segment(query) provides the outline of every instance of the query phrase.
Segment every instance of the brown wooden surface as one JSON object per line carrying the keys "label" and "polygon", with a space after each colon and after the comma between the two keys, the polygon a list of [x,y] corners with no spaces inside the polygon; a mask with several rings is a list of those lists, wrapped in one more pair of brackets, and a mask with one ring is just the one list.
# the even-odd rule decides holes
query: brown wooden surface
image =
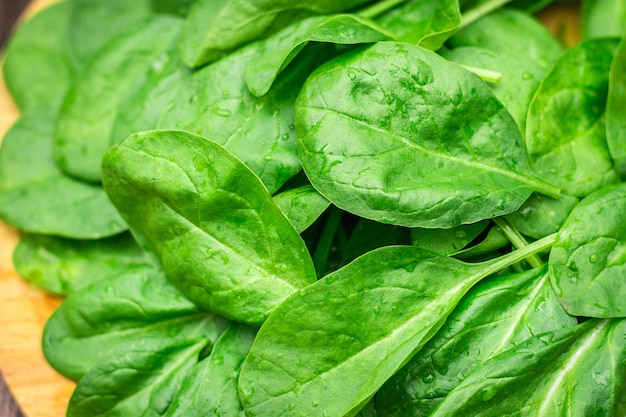
{"label": "brown wooden surface", "polygon": [[[57,374],[47,363],[42,354],[40,346],[41,336],[44,323],[60,302],[60,298],[47,294],[22,280],[14,270],[11,260],[12,253],[19,237],[18,231],[0,221],[0,369],[26,417],[64,417],[67,403],[74,387],[74,383]],[[541,17],[558,37],[572,45],[578,38],[578,15],[575,7],[564,5],[543,11]],[[18,116],[18,112],[8,96],[4,84],[0,81],[0,139]],[[56,0],[35,0],[24,14],[29,15]]]}

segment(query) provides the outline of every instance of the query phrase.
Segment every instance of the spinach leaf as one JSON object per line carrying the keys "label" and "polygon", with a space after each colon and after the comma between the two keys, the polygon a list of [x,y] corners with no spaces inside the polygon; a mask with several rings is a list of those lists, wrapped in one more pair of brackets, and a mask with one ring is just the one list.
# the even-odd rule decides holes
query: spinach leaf
{"label": "spinach leaf", "polygon": [[515,211],[535,189],[552,195],[556,191],[530,173],[522,140],[510,115],[477,76],[423,48],[403,43],[381,42],[334,59],[318,68],[307,80],[296,102],[296,130],[298,134],[298,149],[304,170],[315,188],[335,205],[353,214],[381,222],[413,227],[446,228],[474,222]]}
{"label": "spinach leaf", "polygon": [[259,176],[272,194],[302,169],[296,150],[296,137],[294,129],[294,104],[296,96],[312,65],[316,60],[316,56],[306,56],[294,63],[294,67],[278,80],[268,94],[259,98],[252,95],[245,82],[246,69],[259,44],[252,44],[199,71],[189,78],[166,109],[159,124],[160,129],[181,129],[201,135],[222,145],[240,159]]}
{"label": "spinach leaf", "polygon": [[245,417],[239,398],[237,387],[237,381],[240,367],[253,342],[256,332],[252,328],[232,323],[224,332],[215,343],[210,355],[195,365],[191,372],[183,382],[182,386],[168,410],[166,417],[200,417],[208,415],[236,417]]}
{"label": "spinach leaf", "polygon": [[68,404],[67,417],[102,416],[162,416],[179,390],[185,377],[197,362],[200,353],[210,341],[204,338],[201,331],[197,330],[166,337],[160,336],[144,337],[140,340],[123,341],[102,358],[78,383]]}
{"label": "spinach leaf", "polygon": [[617,40],[607,39],[597,39],[581,43],[567,50],[556,62],[554,66],[538,87],[529,109],[526,130],[526,140],[527,150],[532,168],[544,178],[560,186],[566,194],[582,197],[601,187],[619,181],[607,148],[604,118],[607,95],[609,70],[617,44]]}
{"label": "spinach leaf", "polygon": [[564,312],[551,287],[546,265],[529,271],[495,277],[480,283],[465,296],[438,332],[412,359],[379,390],[376,396],[376,404],[380,416],[430,415],[443,398],[451,391],[475,368],[501,352],[505,351],[535,335],[576,324],[576,319]]}
{"label": "spinach leaf", "polygon": [[297,232],[301,233],[309,227],[331,204],[309,184],[290,189],[280,192],[273,197],[274,203],[278,205],[282,211],[287,217]]}
{"label": "spinach leaf", "polygon": [[575,206],[558,233],[556,242],[550,253],[549,261],[555,290],[561,302],[570,314],[589,317],[626,317],[626,306],[623,301],[626,297],[626,288],[623,284],[626,277],[626,222],[623,215],[626,210],[626,183],[606,187],[591,194]]}
{"label": "spinach leaf", "polygon": [[609,76],[608,97],[606,107],[606,113],[605,117],[608,148],[615,165],[615,169],[622,178],[626,178],[626,119],[624,116],[624,110],[626,107],[626,77],[623,76],[626,74],[626,36],[623,36],[621,41],[618,46],[611,65]]}
{"label": "spinach leaf", "polygon": [[5,221],[22,230],[30,233],[47,234],[80,239],[93,239],[115,235],[127,230],[127,226],[109,199],[101,186],[81,182],[62,173],[55,163],[53,156],[53,144],[55,116],[48,107],[32,109],[23,114],[7,133],[0,148],[0,216]]}
{"label": "spinach leaf", "polygon": [[68,2],[62,2],[48,7],[20,26],[11,38],[6,49],[6,56],[2,66],[4,78],[8,90],[19,109],[24,112],[37,107],[47,106],[55,112],[61,104],[64,95],[69,87],[75,72],[71,62],[69,48],[67,27],[69,20],[72,3]]}
{"label": "spinach leaf", "polygon": [[151,262],[128,233],[97,240],[83,240],[67,239],[50,236],[27,234],[22,236],[13,254],[14,267],[19,274],[30,282],[50,292],[61,295],[67,295],[77,290],[107,277],[121,274],[128,270],[147,265]]}
{"label": "spinach leaf", "polygon": [[64,100],[57,122],[57,129],[55,134],[54,155],[58,165],[67,173],[87,181],[97,182],[101,180],[100,166],[102,157],[106,149],[112,144],[111,133],[119,106],[128,91],[140,75],[146,72],[165,49],[173,45],[180,31],[181,20],[173,17],[155,15],[115,38],[102,49],[77,77]]}
{"label": "spinach leaf", "polygon": [[136,132],[154,129],[158,126],[163,113],[174,96],[179,93],[191,75],[191,71],[182,63],[178,49],[174,45],[156,58],[146,73],[141,75],[134,85],[125,94],[117,110],[110,138],[110,143],[117,143],[129,135]]}
{"label": "spinach leaf", "polygon": [[458,226],[450,229],[437,229],[415,228],[411,228],[411,244],[444,255],[450,255],[458,252],[466,247],[483,232],[489,227],[489,221],[485,220],[476,223]]}
{"label": "spinach leaf", "polygon": [[482,260],[489,259],[494,257],[500,255],[499,250],[510,246],[510,242],[506,235],[500,227],[496,225],[492,225],[488,229],[486,235],[481,239],[482,236],[478,236],[478,241],[453,254],[458,259],[474,262],[478,262]]}
{"label": "spinach leaf", "polygon": [[150,0],[152,9],[156,13],[160,13],[177,15],[182,17],[186,17],[188,15],[191,8],[196,1],[197,0]]}
{"label": "spinach leaf", "polygon": [[495,96],[502,102],[518,124],[521,133],[525,134],[525,124],[530,102],[538,86],[562,51],[560,46],[545,26],[526,13],[510,9],[502,9],[485,16],[471,25],[459,31],[447,41],[451,49],[445,49],[440,52],[444,58],[466,66],[493,70],[501,74],[500,82],[488,84]]}
{"label": "spinach leaf", "polygon": [[554,238],[548,238],[491,262],[480,264],[469,264],[412,246],[391,246],[372,251],[289,297],[272,312],[262,326],[242,367],[239,379],[239,390],[245,413],[256,415],[354,415],[399,368],[435,334],[466,292],[483,278],[551,244]]}
{"label": "spinach leaf", "polygon": [[593,38],[610,37],[620,37],[626,29],[626,3],[622,0],[581,0],[581,35],[584,40]]}
{"label": "spinach leaf", "polygon": [[96,53],[110,41],[121,33],[126,31],[141,23],[145,19],[152,15],[150,0],[135,0],[131,1],[125,0],[73,0],[69,2],[72,8],[68,29],[71,54],[75,67],[81,69],[86,66]]}
{"label": "spinach leaf", "polygon": [[377,24],[393,34],[396,40],[416,44],[431,50],[438,50],[459,26],[461,19],[458,0],[410,0],[390,10],[374,19]]}
{"label": "spinach leaf", "polygon": [[329,14],[351,9],[368,2],[368,0],[350,0],[338,2],[330,0],[198,0],[191,9],[183,28],[181,47],[184,62],[191,67],[197,67],[209,63],[218,59],[248,42],[264,37],[292,23],[307,17],[318,14]]}
{"label": "spinach leaf", "polygon": [[583,416],[614,416],[622,414],[624,405],[623,393],[625,388],[626,370],[623,355],[625,348],[626,320],[589,320],[581,324],[540,334],[510,350],[496,356],[474,370],[447,396],[431,416],[438,417],[457,415],[470,415],[478,417],[512,415],[558,416],[562,415]]}
{"label": "spinach leaf", "polygon": [[251,58],[246,71],[246,82],[252,93],[256,96],[261,96],[267,93],[278,75],[305,47],[309,42],[317,42],[350,45],[369,43],[385,40],[390,40],[392,36],[376,26],[371,21],[355,15],[333,15],[329,16],[315,16],[295,23],[278,32],[261,43]]}
{"label": "spinach leaf", "polygon": [[107,151],[103,161],[103,179],[105,188],[141,243],[152,248],[179,289],[193,301],[204,308],[241,322],[257,325],[287,296],[314,281],[316,277],[312,262],[303,241],[257,177],[247,167],[221,146],[202,137],[184,131],[149,131],[130,136]]}
{"label": "spinach leaf", "polygon": [[47,321],[44,330],[42,346],[44,355],[53,368],[66,377],[78,380],[115,346],[122,342],[153,337],[170,338],[190,332],[215,340],[227,325],[224,319],[202,311],[179,292],[168,280],[161,269],[154,267],[147,266],[135,268],[119,275],[98,281],[69,295]]}
{"label": "spinach leaf", "polygon": [[557,199],[552,198],[535,193],[516,211],[504,217],[510,224],[521,233],[532,238],[538,239],[557,232],[573,208],[578,203],[579,199],[575,197],[563,194]]}

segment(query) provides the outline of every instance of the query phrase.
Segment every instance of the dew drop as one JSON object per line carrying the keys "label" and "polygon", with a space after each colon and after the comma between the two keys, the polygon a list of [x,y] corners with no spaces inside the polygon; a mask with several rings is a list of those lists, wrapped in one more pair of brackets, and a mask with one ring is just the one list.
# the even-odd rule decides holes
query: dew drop
{"label": "dew drop", "polygon": [[319,406],[319,402],[317,401],[312,401],[311,405],[314,409],[315,408]]}
{"label": "dew drop", "polygon": [[589,260],[590,263],[594,263],[598,261],[599,257],[596,253],[594,253],[590,255]]}
{"label": "dew drop", "polygon": [[465,231],[461,230],[458,230],[454,232],[454,236],[459,239],[462,239],[466,237],[467,235]]}
{"label": "dew drop", "polygon": [[431,374],[427,374],[423,376],[421,378],[424,383],[430,383],[434,380],[434,376]]}
{"label": "dew drop", "polygon": [[379,313],[380,312],[380,308],[379,306],[375,306],[373,309],[374,314],[375,313]]}
{"label": "dew drop", "polygon": [[215,108],[214,110],[213,108],[213,113],[221,117],[229,117],[232,115],[231,111],[227,109]]}
{"label": "dew drop", "polygon": [[304,289],[300,289],[302,290],[299,290],[298,294],[301,296],[305,296],[306,295],[306,291]]}
{"label": "dew drop", "polygon": [[290,405],[289,403],[289,407],[288,405],[289,410],[294,410],[296,408],[295,404],[291,403]]}
{"label": "dew drop", "polygon": [[490,400],[497,395],[498,391],[498,389],[494,386],[490,386],[490,387],[483,389],[480,393],[480,397],[482,401],[488,401]]}
{"label": "dew drop", "polygon": [[555,175],[559,172],[558,171],[557,168],[554,167],[549,170],[550,174]]}
{"label": "dew drop", "polygon": [[264,161],[270,161],[272,160],[272,156],[270,155],[265,155],[263,158]]}
{"label": "dew drop", "polygon": [[347,74],[349,79],[354,81],[357,77],[357,75],[354,70],[349,70]]}

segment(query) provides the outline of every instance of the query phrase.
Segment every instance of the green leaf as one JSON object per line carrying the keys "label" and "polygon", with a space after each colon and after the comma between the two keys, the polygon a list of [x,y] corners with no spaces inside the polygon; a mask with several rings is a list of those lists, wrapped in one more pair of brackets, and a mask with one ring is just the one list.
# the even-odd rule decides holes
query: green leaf
{"label": "green leaf", "polygon": [[190,9],[197,0],[150,0],[152,9],[156,13],[160,13],[171,14],[183,17],[186,17],[189,13]]}
{"label": "green leaf", "polygon": [[535,189],[552,195],[555,190],[533,176],[529,171],[522,140],[510,115],[477,76],[423,48],[403,43],[381,42],[334,59],[323,65],[309,77],[296,103],[296,130],[298,134],[298,149],[304,169],[314,187],[334,204],[351,213],[380,222],[413,227],[448,228],[506,214],[516,210]]}
{"label": "green leaf", "polygon": [[192,8],[183,28],[181,47],[184,62],[191,67],[197,67],[216,60],[239,47],[251,41],[264,37],[292,23],[307,17],[318,14],[329,14],[351,9],[367,2],[369,0],[351,0],[339,2],[330,0],[198,0]]}
{"label": "green leaf", "polygon": [[355,15],[333,15],[331,16],[317,16],[305,19],[289,26],[260,43],[250,60],[246,73],[246,82],[251,92],[256,96],[261,96],[267,93],[278,75],[303,49],[309,42],[317,42],[350,45],[370,43],[391,39],[391,35],[376,27],[373,22]]}
{"label": "green leaf", "polygon": [[173,401],[166,415],[168,417],[201,417],[209,415],[235,417],[245,417],[239,398],[237,387],[237,381],[240,367],[252,344],[256,331],[248,327],[232,323],[215,343],[210,355],[195,365],[191,372],[183,382],[183,385]]}
{"label": "green leaf", "polygon": [[67,25],[69,21],[72,2],[60,2],[43,10],[19,27],[12,36],[6,48],[6,55],[2,67],[6,86],[16,104],[22,112],[41,106],[48,106],[53,112],[57,111],[70,84],[75,71],[71,63],[69,48]]}
{"label": "green leaf", "polygon": [[53,156],[53,144],[55,116],[45,107],[31,110],[23,114],[7,133],[0,148],[0,218],[25,232],[54,235],[79,239],[95,239],[114,235],[125,231],[128,227],[108,198],[103,188],[99,185],[84,183],[66,175],[55,164]]}
{"label": "green leaf", "polygon": [[626,306],[623,301],[626,297],[626,288],[623,284],[626,277],[626,221],[624,217],[626,210],[626,183],[615,185],[606,187],[589,195],[575,207],[565,221],[557,236],[557,240],[550,254],[549,262],[555,290],[566,310],[573,315],[591,317],[626,317]]}
{"label": "green leaf", "polygon": [[609,78],[609,70],[618,40],[609,39],[588,40],[567,50],[556,62],[552,69],[540,84],[530,105],[526,129],[526,146],[532,168],[544,178],[560,186],[566,194],[582,197],[605,185],[619,181],[607,148],[604,118]]}
{"label": "green leaf", "polygon": [[581,0],[581,29],[581,35],[584,40],[593,38],[612,37],[620,37],[626,29],[626,3],[622,0]]}
{"label": "green leaf", "polygon": [[529,104],[538,86],[562,51],[561,47],[544,25],[526,13],[510,9],[501,9],[482,18],[471,25],[459,31],[446,42],[452,49],[440,51],[443,57],[457,63],[467,66],[492,70],[501,74],[500,82],[488,84],[494,94],[504,105],[516,121],[520,130],[524,134]]}
{"label": "green leaf", "polygon": [[405,246],[384,247],[361,256],[353,262],[289,297],[273,311],[262,326],[242,367],[239,379],[241,400],[247,415],[264,416],[285,416],[306,414],[339,416],[354,415],[401,366],[432,337],[468,290],[482,279],[539,249],[550,245],[551,238],[497,260],[482,264],[468,264],[415,247]]}
{"label": "green leaf", "polygon": [[141,243],[152,248],[175,283],[189,298],[204,308],[241,322],[257,325],[287,296],[315,280],[315,273],[312,262],[303,241],[257,177],[247,167],[221,146],[200,136],[180,131],[153,131],[135,134],[109,149],[103,161],[103,179],[106,190]]}
{"label": "green leaf", "polygon": [[330,206],[330,203],[309,184],[290,189],[280,192],[273,197],[274,202],[279,206],[282,211],[287,217],[298,233],[301,233],[317,220],[323,212]]}
{"label": "green leaf", "polygon": [[22,277],[46,290],[59,295],[66,295],[100,280],[149,264],[150,260],[134,241],[130,234],[126,233],[117,236],[95,240],[84,240],[66,239],[57,237],[27,234],[22,236],[13,254],[13,261],[15,269]]}
{"label": "green leaf", "polygon": [[227,325],[226,320],[202,311],[179,292],[168,280],[161,269],[146,266],[142,268],[136,268],[119,275],[98,281],[69,295],[47,321],[44,329],[42,345],[46,359],[56,371],[69,378],[78,380],[102,358],[111,349],[122,342],[152,337],[171,338],[180,333],[193,332],[215,340]]}
{"label": "green leaf", "polygon": [[473,371],[447,396],[431,416],[436,417],[470,415],[479,417],[511,415],[556,416],[615,416],[623,414],[626,367],[623,354],[626,349],[626,320],[589,320],[579,325],[541,334],[493,358]]}
{"label": "green leaf", "polygon": [[465,296],[435,336],[396,374],[377,392],[376,403],[380,416],[430,415],[447,394],[452,390],[474,369],[496,355],[538,334],[576,324],[576,319],[566,314],[551,288],[547,266],[529,271],[495,277],[480,283]]}
{"label": "green leaf", "polygon": [[113,39],[96,55],[77,77],[64,100],[57,123],[57,129],[55,134],[54,155],[58,165],[69,174],[88,181],[99,182],[101,177],[100,166],[102,157],[107,148],[113,143],[111,135],[118,109],[127,92],[141,75],[147,72],[166,48],[172,47],[180,32],[181,20],[173,17],[156,15]]}
{"label": "green leaf", "polygon": [[608,97],[606,107],[606,127],[608,148],[615,165],[615,169],[622,178],[626,178],[626,80],[626,45],[626,36],[623,36],[621,41],[615,53],[611,66],[609,76]]}
{"label": "green leaf", "polygon": [[111,143],[116,143],[133,133],[157,128],[163,114],[173,97],[179,93],[191,75],[191,71],[181,62],[179,49],[172,44],[172,48],[165,51],[158,57],[154,61],[146,73],[142,74],[132,87],[127,91],[118,108],[110,137]]}
{"label": "green leaf", "polygon": [[459,26],[461,19],[458,0],[410,0],[374,19],[377,24],[393,34],[396,40],[416,44],[431,50],[438,50]]}
{"label": "green leaf", "polygon": [[579,199],[575,197],[563,194],[557,199],[552,198],[535,193],[515,212],[505,216],[508,222],[521,233],[532,238],[538,239],[557,232],[573,208],[578,203]]}
{"label": "green leaf", "polygon": [[448,255],[456,253],[468,246],[471,242],[489,227],[489,221],[486,220],[471,224],[458,226],[450,229],[437,229],[415,228],[411,228],[411,244],[444,255]]}
{"label": "green leaf", "polygon": [[341,263],[344,265],[372,250],[385,246],[398,245],[407,245],[411,244],[411,232],[408,228],[386,224],[364,219],[358,219],[344,249]]}
{"label": "green leaf", "polygon": [[135,0],[131,1],[125,0],[70,0],[72,9],[68,27],[71,55],[75,66],[81,69],[86,66],[96,53],[107,43],[121,33],[126,31],[141,23],[145,19],[152,15],[150,0]]}
{"label": "green leaf", "polygon": [[297,153],[294,120],[294,101],[317,56],[304,56],[295,66],[276,82],[268,94],[259,98],[251,94],[245,82],[245,71],[259,44],[253,44],[242,49],[217,62],[198,71],[180,88],[162,116],[158,127],[162,129],[174,129],[185,130],[205,137],[222,145],[240,159],[259,176],[271,193],[275,192],[290,178],[302,170]]}
{"label": "green leaf", "polygon": [[102,416],[135,416],[156,417],[164,415],[186,376],[197,362],[200,352],[209,342],[199,331],[183,333],[168,337],[159,336],[145,337],[141,339],[121,342],[106,355],[79,381],[69,402],[67,410],[67,417]]}

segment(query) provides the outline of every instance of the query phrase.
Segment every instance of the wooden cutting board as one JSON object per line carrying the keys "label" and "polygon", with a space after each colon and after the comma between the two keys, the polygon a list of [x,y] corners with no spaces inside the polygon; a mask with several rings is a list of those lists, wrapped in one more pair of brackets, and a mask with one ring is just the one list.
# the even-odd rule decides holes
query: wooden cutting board
{"label": "wooden cutting board", "polygon": [[[13,250],[19,238],[19,232],[0,221],[0,370],[4,375],[13,394],[26,417],[64,417],[68,401],[74,388],[75,384],[56,373],[46,362],[41,352],[40,343],[43,326],[50,315],[61,302],[60,298],[46,293],[22,280],[14,270],[11,259]],[[566,4],[550,8],[542,13],[541,18],[554,33],[570,45],[578,40],[578,17],[576,5]],[[0,139],[19,115],[6,90],[4,84],[0,79]],[[35,0],[25,13],[25,18],[56,0]]]}

